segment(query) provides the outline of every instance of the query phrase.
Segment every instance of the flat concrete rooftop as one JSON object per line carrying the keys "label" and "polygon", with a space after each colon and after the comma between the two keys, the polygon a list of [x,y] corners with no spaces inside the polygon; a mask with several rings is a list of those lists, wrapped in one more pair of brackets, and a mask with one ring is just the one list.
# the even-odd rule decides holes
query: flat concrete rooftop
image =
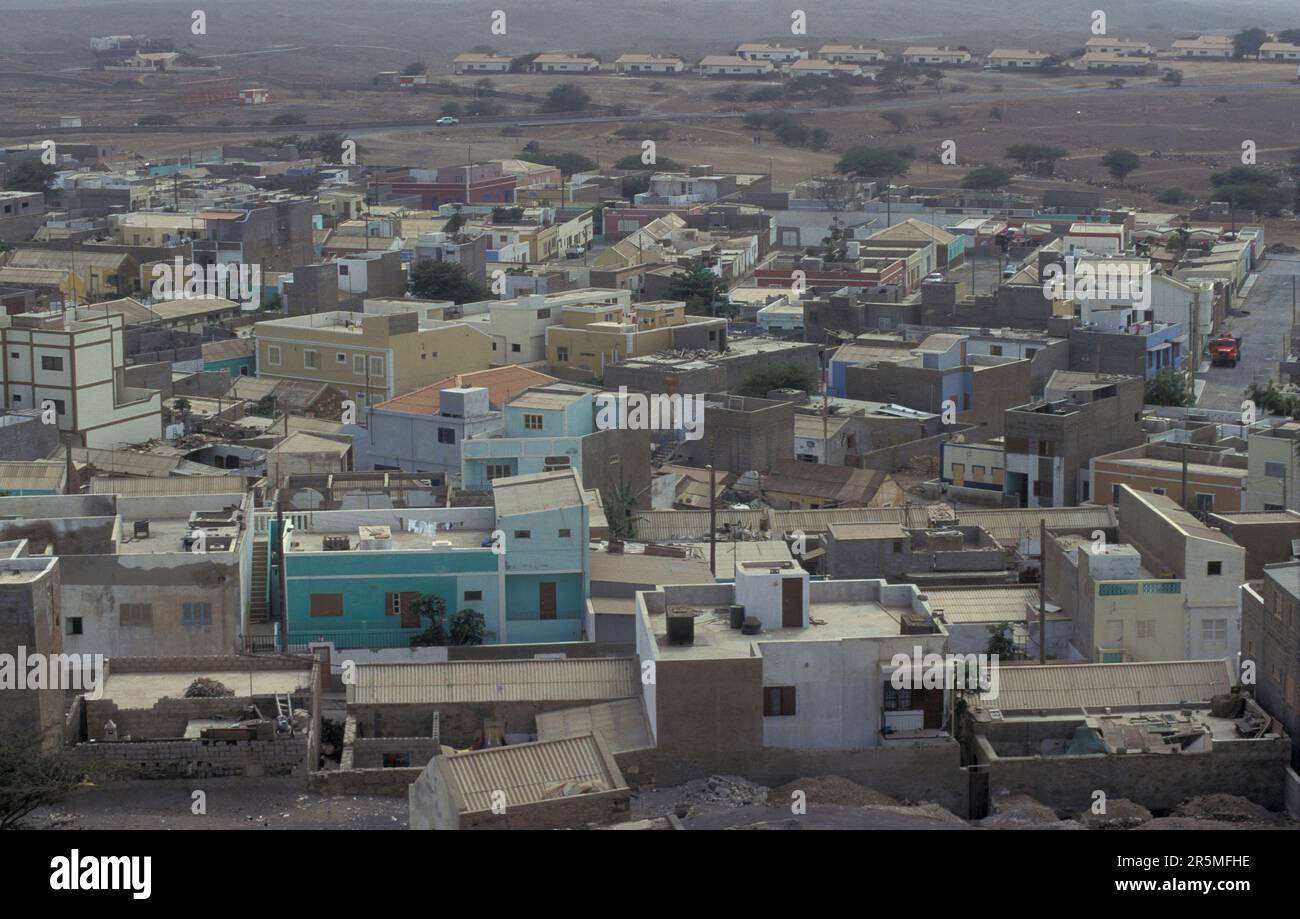
{"label": "flat concrete rooftop", "polygon": [[901,618],[911,607],[886,607],[872,601],[813,603],[810,608],[810,625],[806,628],[765,629],[757,635],[744,635],[740,629],[730,629],[728,608],[676,607],[671,609],[690,609],[696,614],[693,645],[670,644],[666,638],[667,620],[664,614],[651,614],[650,621],[660,659],[699,659],[744,658],[756,656],[755,645],[766,642],[831,641],[850,639],[899,637],[902,633]]}
{"label": "flat concrete rooftop", "polygon": [[236,697],[290,693],[307,689],[311,683],[311,670],[208,671],[143,673],[131,672],[119,674],[111,673],[111,664],[102,697],[116,704],[120,708],[147,709],[163,698],[183,698],[186,688],[196,679],[203,677],[216,680],[234,692]]}

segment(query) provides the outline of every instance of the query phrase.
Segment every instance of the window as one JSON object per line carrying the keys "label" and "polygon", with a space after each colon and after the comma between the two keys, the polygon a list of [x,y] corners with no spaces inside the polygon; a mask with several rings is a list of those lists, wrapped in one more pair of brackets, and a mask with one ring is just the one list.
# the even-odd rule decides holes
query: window
{"label": "window", "polygon": [[566,539],[571,538],[571,530],[567,528],[558,530],[558,537],[562,539]]}
{"label": "window", "polygon": [[981,465],[974,465],[972,468],[972,477],[976,480],[983,481],[986,471],[986,467]]}
{"label": "window", "polygon": [[764,717],[794,716],[796,712],[796,687],[789,686],[781,687],[763,687]]}
{"label": "window", "polygon": [[352,361],[352,366],[354,375],[365,375],[365,357],[362,355],[354,355]]}
{"label": "window", "polygon": [[464,601],[482,601],[482,591],[477,590],[471,591],[468,590],[464,592]]}
{"label": "window", "polygon": [[338,266],[339,275],[344,277],[349,276],[350,272],[350,266],[341,262]]}
{"label": "window", "polygon": [[509,464],[487,464],[486,469],[486,478],[490,481],[499,477],[509,477],[513,475],[513,470]]}
{"label": "window", "polygon": [[567,362],[569,359],[569,348],[566,346],[557,346],[557,362]]}
{"label": "window", "polygon": [[456,432],[454,428],[439,427],[437,431],[437,437],[438,443],[453,445],[456,443]]}
{"label": "window", "polygon": [[1225,642],[1227,638],[1227,619],[1208,619],[1202,621],[1202,640],[1205,642]]}
{"label": "window", "polygon": [[1003,347],[1000,345],[990,345],[990,356],[1003,356]]}
{"label": "window", "polygon": [[543,308],[538,310],[536,315],[538,319],[547,319],[551,317],[551,308]]}
{"label": "window", "polygon": [[17,394],[12,396],[12,403],[21,403],[22,399],[21,395]]}
{"label": "window", "polygon": [[343,352],[336,352],[336,363],[343,364],[347,364],[347,354]]}
{"label": "window", "polygon": [[1266,477],[1285,478],[1286,472],[1286,467],[1284,463],[1276,462],[1265,462],[1264,467],[1264,473]]}
{"label": "window", "polygon": [[1209,493],[1203,493],[1197,492],[1195,498],[1195,504],[1197,512],[1204,513],[1212,512],[1214,507],[1214,495]]}
{"label": "window", "polygon": [[521,345],[517,343],[512,343],[511,348],[512,353],[521,353]]}
{"label": "window", "polygon": [[310,617],[343,616],[343,607],[342,594],[336,593],[312,593],[310,597]]}
{"label": "window", "polygon": [[303,369],[314,370],[319,368],[318,354],[315,350],[307,349],[303,351]]}
{"label": "window", "polygon": [[280,366],[281,362],[281,350],[279,346],[271,345],[267,347],[267,363],[271,366]]}
{"label": "window", "polygon": [[62,371],[64,367],[63,357],[44,355],[41,358],[41,369],[51,371]]}
{"label": "window", "polygon": [[1155,620],[1137,620],[1137,639],[1154,639],[1156,636],[1156,625]]}
{"label": "window", "polygon": [[887,711],[904,711],[913,710],[912,692],[910,688],[895,689],[891,683],[885,685],[884,692],[883,708]]}
{"label": "window", "polygon": [[381,377],[385,376],[385,362],[383,357],[377,356],[373,356],[369,358],[369,370],[370,376]]}
{"label": "window", "polygon": [[66,406],[64,400],[56,399],[47,400],[54,408],[57,415],[62,415],[66,414]]}
{"label": "window", "polygon": [[195,626],[210,625],[212,620],[211,604],[206,602],[188,602],[183,604],[182,613],[182,624],[186,626]]}
{"label": "window", "polygon": [[1207,576],[1218,576],[1222,574],[1222,561],[1211,561],[1207,563],[1206,572]]}
{"label": "window", "polygon": [[1037,348],[1025,348],[1023,353],[1025,359],[1029,359],[1033,357],[1037,352]]}
{"label": "window", "polygon": [[535,414],[525,414],[523,418],[525,430],[543,430],[544,424],[544,416]]}
{"label": "window", "polygon": [[531,530],[515,530],[513,534],[515,539],[531,539]]}
{"label": "window", "polygon": [[1163,487],[1152,487],[1152,493],[1158,495],[1167,495],[1167,489]]}
{"label": "window", "polygon": [[83,617],[66,617],[66,634],[71,635],[83,635]]}
{"label": "window", "polygon": [[119,605],[119,624],[121,628],[142,627],[152,627],[152,605],[145,603],[124,603]]}
{"label": "window", "polygon": [[903,551],[903,545],[902,541],[894,541],[892,544],[892,552],[895,554],[901,554]]}

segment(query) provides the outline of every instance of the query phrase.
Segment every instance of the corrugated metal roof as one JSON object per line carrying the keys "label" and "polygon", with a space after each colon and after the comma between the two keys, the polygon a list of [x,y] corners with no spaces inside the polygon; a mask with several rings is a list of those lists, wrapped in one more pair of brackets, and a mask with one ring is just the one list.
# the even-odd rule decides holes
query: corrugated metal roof
{"label": "corrugated metal roof", "polygon": [[460,813],[471,813],[491,810],[493,792],[504,792],[507,807],[515,807],[563,797],[563,787],[569,783],[594,785],[589,794],[628,787],[615,767],[611,770],[594,735],[583,736],[493,748],[439,757],[434,762],[460,799]]}
{"label": "corrugated metal roof", "polygon": [[904,524],[906,519],[905,509],[891,507],[886,508],[844,508],[840,509],[775,511],[772,516],[775,532],[782,533],[792,530],[802,530],[806,532],[826,532],[832,524]]}
{"label": "corrugated metal roof", "polygon": [[1033,586],[1010,585],[1006,586],[963,589],[935,589],[929,588],[922,590],[932,611],[943,616],[948,623],[969,623],[1013,621],[1025,621],[1027,603],[1037,608],[1038,600],[1038,588]]}
{"label": "corrugated metal roof", "polygon": [[243,494],[256,479],[252,477],[236,475],[216,475],[212,476],[160,477],[121,477],[99,476],[92,479],[89,485],[89,492],[93,494],[115,494],[125,496],[151,496],[217,494]]}
{"label": "corrugated metal roof", "polygon": [[[984,527],[999,542],[1008,539],[1037,538],[1040,520],[1046,520],[1048,531],[1102,529],[1114,528],[1117,524],[1114,509],[1107,505],[1053,508],[1009,509],[978,511],[962,509],[958,513],[961,526],[976,525]],[[928,526],[924,522],[915,526]]]}
{"label": "corrugated metal roof", "polygon": [[575,471],[571,468],[566,470],[531,474],[495,479],[492,483],[493,497],[499,516],[508,516],[540,512],[557,508],[584,505],[584,494]]}
{"label": "corrugated metal roof", "polygon": [[537,714],[536,720],[539,741],[548,741],[583,736],[599,731],[611,752],[616,754],[655,746],[641,698],[636,698]]}
{"label": "corrugated metal roof", "polygon": [[347,688],[348,702],[356,704],[404,704],[613,700],[635,696],[640,691],[636,661],[631,658],[568,658],[564,659],[468,661],[421,664],[362,664],[357,667],[355,683]]}
{"label": "corrugated metal roof", "polygon": [[[638,511],[634,519],[635,538],[643,540],[656,541],[706,539],[709,534],[710,511],[649,510]],[[721,529],[727,524],[758,531],[767,514],[760,510],[732,510],[719,508],[716,513],[717,526]]]}
{"label": "corrugated metal roof", "polygon": [[1230,690],[1231,678],[1226,661],[1221,660],[1108,664],[1005,666],[998,668],[996,694],[980,694],[978,707],[1009,712],[1077,712],[1081,709],[1175,707],[1189,703],[1202,703]]}
{"label": "corrugated metal roof", "polygon": [[62,491],[66,469],[65,464],[57,461],[38,461],[29,462],[11,461],[0,462],[0,490],[49,490]]}

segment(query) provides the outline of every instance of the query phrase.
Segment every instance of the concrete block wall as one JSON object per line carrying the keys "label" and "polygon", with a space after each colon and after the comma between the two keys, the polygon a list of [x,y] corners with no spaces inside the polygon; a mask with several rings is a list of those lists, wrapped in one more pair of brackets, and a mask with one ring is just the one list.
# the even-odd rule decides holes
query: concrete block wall
{"label": "concrete block wall", "polygon": [[384,756],[390,754],[404,754],[411,768],[419,767],[423,768],[438,753],[438,744],[430,737],[383,737],[381,738],[355,738],[352,745],[352,767],[357,769],[384,768]]}
{"label": "concrete block wall", "polygon": [[1028,794],[1062,815],[1080,813],[1091,805],[1093,790],[1101,789],[1111,798],[1128,798],[1157,813],[1170,811],[1189,798],[1216,793],[1239,795],[1273,811],[1285,807],[1285,780],[1290,744],[1285,738],[1219,742],[1209,754],[1141,754],[998,758],[984,737],[975,738],[976,757],[989,765],[989,794]]}
{"label": "concrete block wall", "polygon": [[364,795],[407,796],[409,787],[420,775],[422,768],[375,768],[311,772],[309,778],[309,785],[312,790],[324,795]]}
{"label": "concrete block wall", "polygon": [[216,671],[258,671],[307,670],[312,666],[313,658],[309,656],[277,656],[209,655],[208,656],[112,657],[108,663],[108,673],[189,672]]}
{"label": "concrete block wall", "polygon": [[[273,696],[197,698],[163,698],[148,709],[121,709],[109,699],[84,701],[88,740],[105,740],[104,725],[111,719],[117,727],[117,737],[131,736],[134,741],[150,739],[165,740],[183,738],[188,721],[197,719],[226,718],[237,720],[244,707],[255,704],[265,719],[274,717],[276,709]],[[306,696],[295,699],[295,705],[306,705]]]}
{"label": "concrete block wall", "polygon": [[183,740],[166,741],[81,743],[71,749],[72,754],[89,762],[100,762],[111,770],[122,769],[135,778],[156,778],[224,776],[289,776],[300,771],[307,742],[302,736],[265,741],[233,741]]}

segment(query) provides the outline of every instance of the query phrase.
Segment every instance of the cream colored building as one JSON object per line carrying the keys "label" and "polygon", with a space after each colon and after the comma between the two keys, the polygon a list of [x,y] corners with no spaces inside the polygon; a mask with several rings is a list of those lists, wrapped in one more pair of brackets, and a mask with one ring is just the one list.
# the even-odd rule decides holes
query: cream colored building
{"label": "cream colored building", "polygon": [[85,307],[70,311],[0,316],[0,342],[3,346],[3,359],[0,363],[0,381],[3,385],[5,406],[11,410],[52,410],[51,420],[74,442],[88,447],[110,449],[161,437],[161,394],[156,390],[127,386],[124,377],[123,316],[92,307]]}
{"label": "cream colored building", "polygon": [[258,377],[274,379],[289,379],[329,384],[343,390],[356,404],[358,420],[364,417],[367,405],[390,399],[449,376],[488,368],[492,361],[492,339],[487,333],[467,322],[422,320],[417,312],[374,314],[333,311],[258,322],[254,328]]}
{"label": "cream colored building", "polygon": [[206,221],[193,215],[155,212],[132,212],[108,217],[110,225],[115,227],[120,242],[124,245],[163,248],[170,248],[182,245],[189,240],[206,238]]}
{"label": "cream colored building", "polygon": [[679,301],[653,301],[637,304],[633,315],[620,306],[596,304],[571,305],[562,309],[560,322],[546,329],[546,358],[554,374],[571,378],[599,379],[608,364],[677,347],[716,347],[725,340],[727,323],[725,319],[687,315],[685,304]]}

